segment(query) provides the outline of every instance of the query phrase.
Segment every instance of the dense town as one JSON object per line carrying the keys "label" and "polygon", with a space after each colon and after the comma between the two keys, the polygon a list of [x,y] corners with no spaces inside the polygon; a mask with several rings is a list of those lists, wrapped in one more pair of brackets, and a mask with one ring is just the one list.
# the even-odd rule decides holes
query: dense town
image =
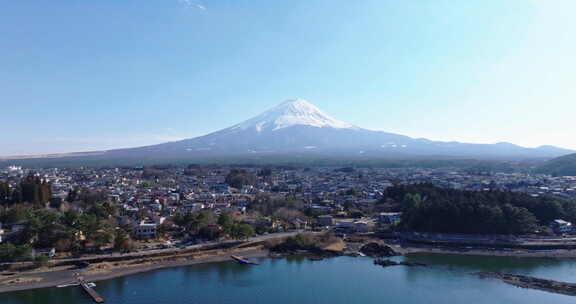
{"label": "dense town", "polygon": [[[527,193],[533,197],[550,196],[561,198],[576,198],[576,178],[516,173],[474,173],[453,169],[391,169],[369,168],[215,167],[191,165],[186,168],[173,167],[125,168],[73,168],[29,169],[13,166],[0,170],[0,198],[2,202],[0,239],[4,245],[2,261],[7,261],[30,256],[73,256],[78,253],[117,251],[124,252],[183,246],[205,242],[247,238],[277,232],[331,229],[338,233],[369,232],[379,227],[393,225],[400,221],[401,213],[376,203],[382,200],[384,190],[396,184],[417,184],[428,183],[444,188],[479,191],[496,190]],[[557,222],[561,230],[572,225],[567,222]],[[29,250],[24,254],[23,245]]]}

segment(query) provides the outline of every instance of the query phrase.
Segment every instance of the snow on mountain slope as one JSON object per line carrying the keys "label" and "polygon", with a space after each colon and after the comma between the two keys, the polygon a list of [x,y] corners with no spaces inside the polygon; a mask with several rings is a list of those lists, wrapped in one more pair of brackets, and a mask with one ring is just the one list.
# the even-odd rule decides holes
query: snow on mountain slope
{"label": "snow on mountain slope", "polygon": [[357,129],[356,127],[348,123],[336,119],[323,112],[317,107],[303,99],[295,99],[286,101],[272,109],[265,112],[255,117],[230,128],[230,130],[239,129],[245,130],[250,129],[254,129],[258,132],[267,131],[274,131],[298,125],[304,126],[321,127],[327,127],[339,129]]}
{"label": "snow on mountain slope", "polygon": [[159,158],[168,159],[214,157],[218,156],[251,157],[278,155],[311,155],[327,157],[355,157],[359,155],[365,158],[440,157],[461,157],[486,159],[493,158],[520,159],[554,157],[571,153],[574,151],[551,147],[534,149],[522,147],[506,143],[494,144],[471,144],[455,142],[441,142],[423,139],[416,139],[403,135],[364,129],[336,119],[326,114],[310,103],[301,99],[287,101],[253,118],[236,125],[203,136],[145,147],[106,151],[101,157],[154,159]]}

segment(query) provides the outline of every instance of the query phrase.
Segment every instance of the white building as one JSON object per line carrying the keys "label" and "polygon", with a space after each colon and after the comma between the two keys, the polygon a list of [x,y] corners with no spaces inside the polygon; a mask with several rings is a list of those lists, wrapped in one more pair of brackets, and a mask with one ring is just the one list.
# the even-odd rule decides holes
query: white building
{"label": "white building", "polygon": [[140,222],[135,224],[134,229],[134,233],[137,239],[151,239],[156,238],[157,234],[157,224],[152,222],[148,222],[142,221]]}
{"label": "white building", "polygon": [[552,229],[557,233],[560,234],[570,233],[574,230],[573,229],[572,223],[561,219],[555,219],[551,224]]}

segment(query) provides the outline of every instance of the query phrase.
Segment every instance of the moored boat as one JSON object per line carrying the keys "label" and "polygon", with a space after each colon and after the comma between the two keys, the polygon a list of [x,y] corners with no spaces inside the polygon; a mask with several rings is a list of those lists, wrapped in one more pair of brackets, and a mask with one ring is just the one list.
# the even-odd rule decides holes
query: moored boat
{"label": "moored boat", "polygon": [[258,265],[261,263],[255,262],[240,256],[235,256],[233,255],[230,257],[239,263],[242,264]]}

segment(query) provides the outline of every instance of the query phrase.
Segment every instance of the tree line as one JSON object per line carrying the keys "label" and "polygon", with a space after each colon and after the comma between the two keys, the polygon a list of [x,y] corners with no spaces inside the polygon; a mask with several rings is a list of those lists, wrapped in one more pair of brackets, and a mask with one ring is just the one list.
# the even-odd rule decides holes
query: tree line
{"label": "tree line", "polygon": [[242,169],[232,169],[226,177],[225,181],[229,186],[240,189],[244,186],[250,185],[254,185],[258,182],[257,176]]}
{"label": "tree line", "polygon": [[0,204],[14,204],[26,202],[33,204],[44,204],[50,201],[52,194],[51,185],[47,182],[32,174],[31,174],[21,180],[17,187],[11,188],[9,184],[4,182],[0,182]]}
{"label": "tree line", "polygon": [[556,219],[564,219],[570,221],[576,221],[576,202],[547,196],[533,197],[524,193],[501,191],[470,191],[440,188],[430,184],[414,184],[410,185],[396,185],[385,190],[382,204],[395,204],[397,211],[403,211],[401,228],[409,231],[455,233],[488,234],[520,234],[533,233],[542,229]]}
{"label": "tree line", "polygon": [[229,237],[236,239],[246,239],[253,236],[255,232],[252,226],[235,219],[230,214],[222,213],[217,216],[212,212],[206,209],[205,211],[193,212],[183,214],[179,214],[173,217],[173,222],[185,232],[190,235],[194,235],[207,240],[215,240],[220,238]]}

